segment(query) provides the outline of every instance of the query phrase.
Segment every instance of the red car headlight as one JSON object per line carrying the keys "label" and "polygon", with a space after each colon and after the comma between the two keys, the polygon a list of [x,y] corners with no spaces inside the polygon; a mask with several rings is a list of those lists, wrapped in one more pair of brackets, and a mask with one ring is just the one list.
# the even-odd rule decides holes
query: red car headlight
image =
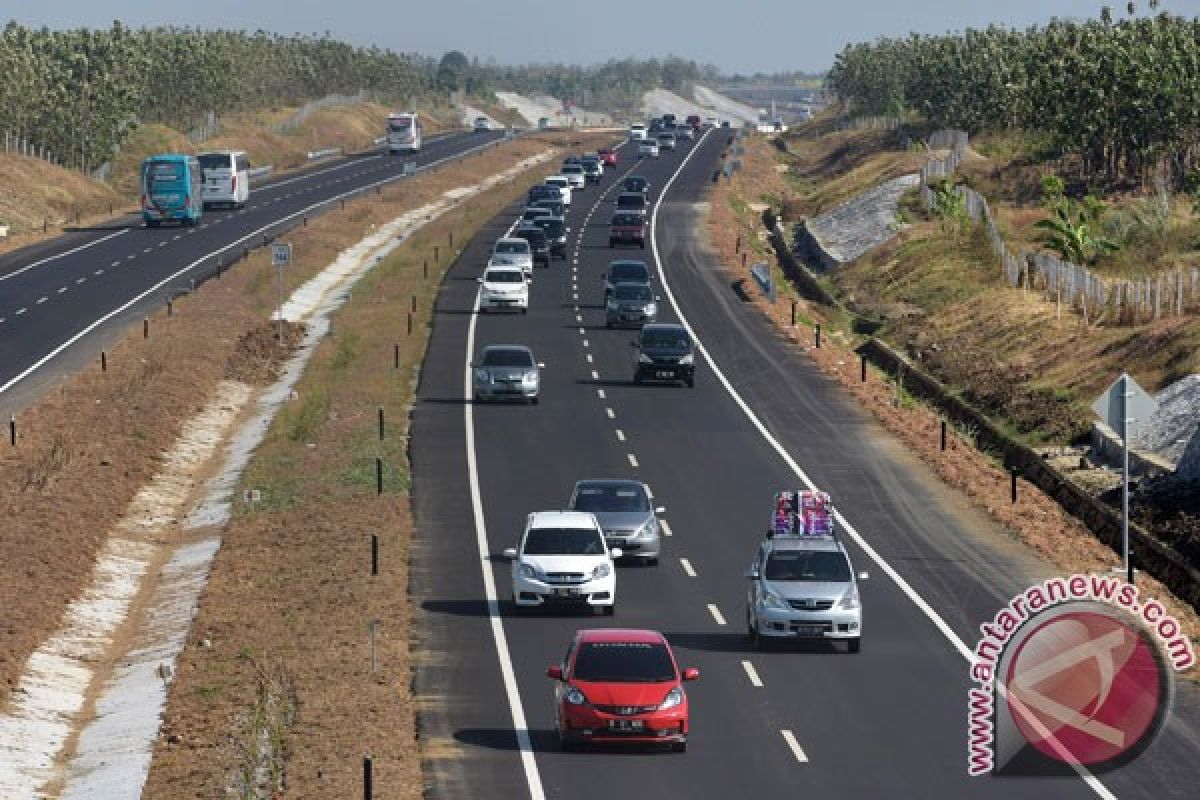
{"label": "red car headlight", "polygon": [[663,701],[659,706],[659,710],[667,710],[678,706],[683,702],[684,694],[682,687],[675,687],[669,691]]}
{"label": "red car headlight", "polygon": [[584,705],[587,701],[585,696],[579,689],[571,687],[565,694],[565,698],[568,703],[572,705]]}

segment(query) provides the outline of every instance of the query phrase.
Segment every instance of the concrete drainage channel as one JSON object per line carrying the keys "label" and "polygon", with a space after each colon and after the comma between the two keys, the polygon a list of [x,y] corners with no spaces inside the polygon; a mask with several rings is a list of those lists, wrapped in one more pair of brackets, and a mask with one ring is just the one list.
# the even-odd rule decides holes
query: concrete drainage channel
{"label": "concrete drainage channel", "polygon": [[[306,337],[277,382],[257,393],[240,382],[223,381],[203,410],[188,421],[155,479],[140,491],[102,549],[88,588],[67,610],[62,628],[32,655],[13,694],[10,710],[0,718],[0,798],[138,798],[148,773],[176,660],[184,644],[220,540],[220,530],[230,517],[236,484],[279,409],[288,401],[311,356],[329,329],[331,315],[344,303],[353,285],[420,228],[455,207],[464,198],[490,189],[553,157],[549,149],[475,185],[446,192],[440,200],[396,218],[344,252],[327,268],[295,291],[283,310],[284,318],[307,325]],[[216,467],[215,476],[205,482],[198,479]]]}

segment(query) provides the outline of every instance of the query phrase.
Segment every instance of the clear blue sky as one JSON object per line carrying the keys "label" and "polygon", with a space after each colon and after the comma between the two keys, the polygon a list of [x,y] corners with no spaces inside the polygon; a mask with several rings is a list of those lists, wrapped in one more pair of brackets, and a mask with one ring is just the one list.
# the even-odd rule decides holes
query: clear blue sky
{"label": "clear blue sky", "polygon": [[[1020,27],[1060,17],[1098,17],[1102,0],[819,0],[602,0],[210,0],[164,3],[153,0],[0,0],[0,20],[11,19],[32,27],[108,26],[115,18],[133,27],[166,24],[270,31],[287,34],[329,32],[336,37],[358,44],[376,44],[396,50],[439,56],[449,48],[502,63],[550,62],[593,63],[626,56],[645,57],[673,54],[716,65],[726,71],[824,70],[845,43],[916,31],[936,33],[997,23]],[[1162,8],[1188,17],[1200,14],[1200,0],[1162,0]],[[1124,15],[1125,0],[1114,0],[1114,11]],[[1148,0],[1138,0],[1139,11],[1145,12]]]}

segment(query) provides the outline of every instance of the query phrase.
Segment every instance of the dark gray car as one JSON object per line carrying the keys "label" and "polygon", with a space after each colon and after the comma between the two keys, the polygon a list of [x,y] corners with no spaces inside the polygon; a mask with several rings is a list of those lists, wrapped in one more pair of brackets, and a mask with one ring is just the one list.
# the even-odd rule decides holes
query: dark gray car
{"label": "dark gray car", "polygon": [[521,345],[492,345],[483,348],[477,360],[472,363],[473,393],[475,401],[479,402],[490,399],[522,399],[537,405],[540,394],[540,370],[545,366],[536,361],[529,347]]}
{"label": "dark gray car", "polygon": [[649,286],[651,279],[650,272],[645,262],[630,260],[617,260],[610,263],[607,271],[600,276],[605,280],[604,293],[604,299],[606,304],[616,285],[620,283],[635,283]]}
{"label": "dark gray car", "polygon": [[657,514],[665,513],[666,509],[653,507],[648,487],[641,482],[621,479],[603,480],[579,480],[575,485],[568,508],[572,510],[591,512],[600,524],[609,549],[619,548],[624,555],[649,565],[657,565],[661,552],[661,542]]}
{"label": "dark gray car", "polygon": [[613,291],[606,301],[606,328],[621,327],[640,327],[644,324],[656,322],[657,316],[657,299],[649,285],[640,283],[619,283],[614,286]]}

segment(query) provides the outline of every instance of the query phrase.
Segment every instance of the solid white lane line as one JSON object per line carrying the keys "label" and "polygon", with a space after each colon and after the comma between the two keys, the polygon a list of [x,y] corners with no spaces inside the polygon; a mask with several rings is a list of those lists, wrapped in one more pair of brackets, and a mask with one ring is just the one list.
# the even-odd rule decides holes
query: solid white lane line
{"label": "solid white lane line", "polygon": [[627,454],[627,458],[632,468],[638,468],[639,464],[637,459],[635,455],[631,453]]}
{"label": "solid white lane line", "polygon": [[475,445],[472,396],[472,373],[470,362],[474,352],[474,342],[479,309],[479,293],[469,322],[464,365],[464,419],[469,488],[478,550],[491,630],[498,656],[502,680],[507,697],[521,760],[531,800],[546,800],[538,769],[512,660],[500,612],[482,503]]}
{"label": "solid white lane line", "polygon": [[763,687],[763,683],[752,663],[746,659],[741,662],[743,668],[746,673],[749,680],[753,686],[759,688]]}
{"label": "solid white lane line", "polygon": [[725,619],[718,608],[715,604],[708,604],[707,606],[708,610],[715,621],[717,625],[723,626],[727,624]]}
{"label": "solid white lane line", "polygon": [[[698,148],[693,148],[664,186],[651,212],[650,225],[651,250],[659,273],[662,287],[681,325],[689,332],[697,350],[708,363],[714,376],[764,439],[805,486],[812,491],[818,488],[793,457],[772,434],[727,378],[713,358],[680,307],[668,280],[657,245],[656,228],[658,211],[670,188]],[[930,621],[969,665],[975,662],[974,653],[937,612],[866,540],[842,514],[839,510],[834,509],[835,519],[848,535]],[[1116,796],[1083,765],[1072,764],[1072,770],[1103,800],[1116,800]],[[1051,736],[1050,741],[1051,746],[1058,741]]]}
{"label": "solid white lane line", "polygon": [[624,433],[621,429],[616,429],[615,434],[619,441],[624,442],[626,441],[626,437]]}
{"label": "solid white lane line", "polygon": [[808,763],[809,759],[797,740],[792,731],[788,729],[781,730],[782,735],[792,752],[797,761],[801,763]]}
{"label": "solid white lane line", "polygon": [[34,262],[10,273],[0,276],[0,282],[8,280],[45,264],[74,254],[83,251],[127,233],[130,229],[123,229],[86,244]]}
{"label": "solid white lane line", "polygon": [[684,572],[690,577],[696,577],[697,573],[687,558],[681,557],[679,560]]}
{"label": "solid white lane line", "polygon": [[609,419],[615,419],[615,414],[614,409],[610,408],[606,408],[606,413]]}

